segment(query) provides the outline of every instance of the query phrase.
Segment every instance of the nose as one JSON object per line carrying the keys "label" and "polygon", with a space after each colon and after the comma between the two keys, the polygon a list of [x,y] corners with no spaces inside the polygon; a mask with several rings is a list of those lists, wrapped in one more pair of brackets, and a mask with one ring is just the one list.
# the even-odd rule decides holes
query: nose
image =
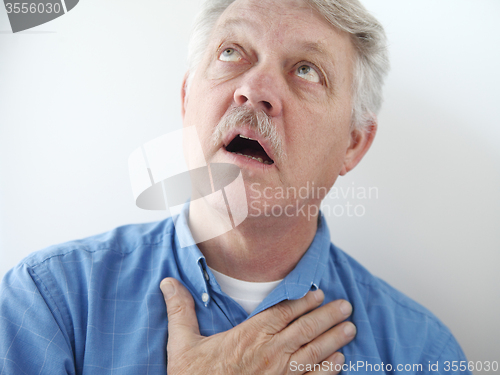
{"label": "nose", "polygon": [[234,93],[234,101],[239,106],[246,104],[251,106],[256,110],[262,110],[272,117],[280,116],[282,109],[282,98],[281,91],[280,76],[278,72],[271,72],[264,66],[250,68],[244,76],[239,86]]}

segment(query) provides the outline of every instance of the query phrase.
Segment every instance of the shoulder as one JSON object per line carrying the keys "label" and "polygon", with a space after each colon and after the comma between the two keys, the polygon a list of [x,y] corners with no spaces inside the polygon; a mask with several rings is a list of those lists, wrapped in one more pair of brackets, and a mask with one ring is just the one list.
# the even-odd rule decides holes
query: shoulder
{"label": "shoulder", "polygon": [[28,256],[4,276],[2,292],[6,293],[6,288],[16,286],[24,290],[35,288],[37,293],[41,293],[47,301],[52,301],[56,304],[63,305],[73,304],[79,306],[86,300],[88,295],[97,291],[101,298],[109,298],[108,294],[114,291],[109,285],[120,285],[129,289],[158,265],[160,259],[171,259],[170,254],[174,246],[173,241],[175,229],[171,217],[162,221],[150,223],[125,225],[104,233],[85,238],[51,246],[33,253]]}
{"label": "shoulder", "polygon": [[[88,361],[97,361],[93,353],[99,348],[101,354],[106,352],[110,342],[109,332],[115,329],[114,320],[120,321],[120,329],[133,333],[136,342],[141,342],[143,331],[136,327],[149,327],[154,317],[158,323],[165,320],[165,308],[158,285],[164,272],[160,259],[170,263],[173,246],[174,228],[171,218],[159,222],[121,226],[108,232],[86,238],[52,246],[29,255],[5,275],[0,286],[0,355],[7,359],[6,371],[10,373],[18,373],[20,368],[25,373],[54,373],[47,369],[43,358],[50,357],[53,368],[74,368],[82,365],[84,356]],[[113,342],[128,347],[129,339],[115,339],[113,334]],[[35,358],[27,363],[25,358]],[[150,331],[160,335],[162,331]],[[92,347],[90,357],[87,348]]]}
{"label": "shoulder", "polygon": [[104,233],[51,246],[33,253],[25,258],[19,263],[30,268],[36,268],[43,264],[55,261],[60,261],[64,259],[86,259],[95,254],[99,256],[103,256],[111,254],[121,256],[140,252],[146,247],[168,243],[175,229],[171,217],[164,220],[156,222],[124,225]]}
{"label": "shoulder", "polygon": [[428,318],[440,323],[433,313],[426,308],[392,286],[383,280],[375,276],[356,260],[332,244],[331,251],[336,270],[342,283],[348,285],[356,290],[365,304],[379,305],[382,307],[387,305],[394,309],[400,308],[405,314],[418,316],[422,319]]}
{"label": "shoulder", "polygon": [[160,260],[169,261],[174,246],[173,241],[175,230],[172,219],[168,218],[162,221],[150,223],[125,225],[101,234],[52,246],[33,253],[25,258],[15,267],[6,273],[0,286],[0,303],[2,308],[16,310],[15,305],[29,305],[36,302],[36,310],[43,306],[68,327],[67,331],[72,331],[71,326],[78,317],[82,318],[91,304],[104,304],[119,298],[124,300],[142,296],[152,291],[157,293],[160,275],[163,270],[160,266]]}
{"label": "shoulder", "polygon": [[357,353],[370,352],[375,352],[387,361],[399,361],[420,363],[424,357],[426,361],[451,360],[465,359],[463,352],[450,331],[431,311],[379,278],[373,275],[357,261],[332,244],[330,249],[333,263],[331,272],[336,272],[337,282],[344,290],[344,295],[353,305],[353,315],[352,319],[358,328],[357,344]]}

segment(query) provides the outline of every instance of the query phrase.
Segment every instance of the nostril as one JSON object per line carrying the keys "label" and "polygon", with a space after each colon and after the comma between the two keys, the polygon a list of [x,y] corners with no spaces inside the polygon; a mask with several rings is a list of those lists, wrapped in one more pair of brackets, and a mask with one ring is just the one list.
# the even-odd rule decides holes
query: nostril
{"label": "nostril", "polygon": [[248,100],[248,98],[244,95],[239,95],[237,98],[237,102],[240,106],[241,105],[247,102]]}
{"label": "nostril", "polygon": [[272,108],[272,107],[271,103],[270,103],[266,101],[262,101],[263,104],[267,110],[271,110]]}

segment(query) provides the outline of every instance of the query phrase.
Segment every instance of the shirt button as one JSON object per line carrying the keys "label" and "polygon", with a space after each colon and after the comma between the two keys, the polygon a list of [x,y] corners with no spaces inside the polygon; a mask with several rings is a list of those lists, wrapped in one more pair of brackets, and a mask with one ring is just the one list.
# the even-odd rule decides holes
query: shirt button
{"label": "shirt button", "polygon": [[207,272],[208,271],[204,271],[204,274],[206,281],[209,281],[209,276]]}
{"label": "shirt button", "polygon": [[209,295],[207,293],[203,293],[202,296],[202,300],[204,303],[208,302],[209,298]]}

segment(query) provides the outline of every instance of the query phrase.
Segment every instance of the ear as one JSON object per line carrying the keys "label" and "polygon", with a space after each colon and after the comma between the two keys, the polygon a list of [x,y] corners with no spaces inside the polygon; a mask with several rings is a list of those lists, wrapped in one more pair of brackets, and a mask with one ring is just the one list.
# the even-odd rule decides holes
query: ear
{"label": "ear", "polygon": [[339,174],[343,176],[355,167],[362,159],[370,147],[376,134],[377,128],[377,120],[375,115],[372,115],[364,128],[360,129],[354,128],[350,130],[350,138],[349,143],[341,170]]}
{"label": "ear", "polygon": [[187,104],[188,97],[187,92],[187,80],[189,75],[189,71],[187,71],[184,76],[182,83],[181,92],[181,115],[184,120],[185,111]]}

